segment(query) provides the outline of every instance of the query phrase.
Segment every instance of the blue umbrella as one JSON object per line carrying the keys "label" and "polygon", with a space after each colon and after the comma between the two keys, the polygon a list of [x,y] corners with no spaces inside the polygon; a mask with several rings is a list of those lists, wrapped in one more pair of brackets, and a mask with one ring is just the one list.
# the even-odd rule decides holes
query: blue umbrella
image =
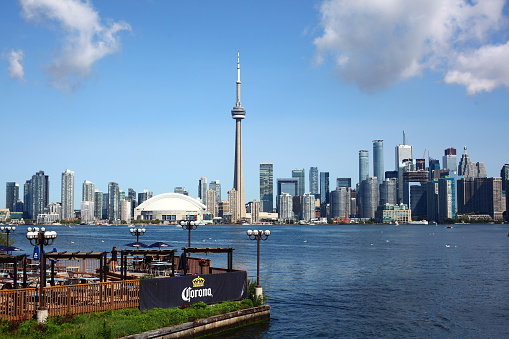
{"label": "blue umbrella", "polygon": [[10,246],[0,245],[0,251],[4,251],[8,252],[13,251],[21,251],[22,249],[12,246]]}
{"label": "blue umbrella", "polygon": [[40,251],[38,246],[34,246],[33,257],[34,260],[39,260],[40,258]]}
{"label": "blue umbrella", "polygon": [[147,248],[148,246],[143,243],[139,242],[132,242],[134,243],[129,243],[124,245],[124,246],[135,247],[143,248]]}
{"label": "blue umbrella", "polygon": [[152,248],[158,247],[160,249],[162,247],[172,247],[172,246],[166,243],[162,242],[156,242],[152,244],[147,247]]}

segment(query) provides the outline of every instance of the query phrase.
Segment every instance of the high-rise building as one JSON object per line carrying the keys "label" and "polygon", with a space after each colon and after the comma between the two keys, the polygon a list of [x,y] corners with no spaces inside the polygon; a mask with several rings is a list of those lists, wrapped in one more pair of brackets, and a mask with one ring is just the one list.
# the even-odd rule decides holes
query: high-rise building
{"label": "high-rise building", "polygon": [[274,196],[273,181],[273,163],[260,163],[260,207],[262,212],[266,212],[270,213],[273,212],[274,204],[273,200]]}
{"label": "high-rise building", "polygon": [[384,173],[384,165],[383,144],[383,140],[373,140],[373,176],[374,176],[378,178],[378,182],[381,183],[385,180]]}
{"label": "high-rise building", "polygon": [[492,219],[499,220],[503,218],[503,212],[506,206],[503,206],[502,191],[502,179],[499,177],[484,177],[482,178],[462,178],[457,181],[457,192],[458,196],[457,200],[458,206],[457,205],[458,214],[474,213],[481,214],[489,214]]}
{"label": "high-rise building", "polygon": [[[501,170],[501,172],[500,176],[502,180],[502,190],[506,192],[506,195],[508,192],[506,191],[509,191],[509,188],[507,187],[509,179],[509,164],[504,164]],[[509,210],[508,213],[509,215]]]}
{"label": "high-rise building", "polygon": [[207,209],[207,213],[212,215],[214,218],[217,214],[217,206],[218,206],[216,202],[216,191],[210,188],[210,189],[207,190],[206,195],[206,199],[207,205],[206,203]]}
{"label": "high-rise building", "polygon": [[94,194],[94,217],[98,219],[99,220],[103,219],[103,211],[102,213],[103,207],[103,192],[99,191],[100,190],[95,189]]}
{"label": "high-rise building", "polygon": [[440,170],[440,165],[439,160],[431,158],[429,158],[429,168],[428,166],[429,174],[429,180],[433,180],[431,179],[434,178],[434,172]]}
{"label": "high-rise building", "polygon": [[138,193],[138,205],[142,204],[142,203],[151,198],[152,198],[152,192],[147,189],[144,189],[143,192]]}
{"label": "high-rise building", "polygon": [[315,218],[315,198],[316,200],[315,194],[309,193],[305,193],[302,198],[302,220],[308,222],[313,219]]}
{"label": "high-rise building", "polygon": [[62,173],[61,186],[62,219],[66,220],[69,219],[74,219],[74,172],[68,169]]}
{"label": "high-rise building", "polygon": [[447,218],[456,218],[456,185],[455,178],[451,177],[447,177],[438,179],[438,219],[442,221]]}
{"label": "high-rise building", "polygon": [[102,202],[102,215],[101,219],[106,220],[108,219],[109,202],[109,198],[108,193],[103,193]]}
{"label": "high-rise building", "polygon": [[280,221],[292,220],[294,219],[293,206],[293,198],[290,194],[286,193],[282,193],[281,195],[278,195],[278,216]]}
{"label": "high-rise building", "polygon": [[309,192],[314,195],[317,196],[319,195],[319,175],[318,168],[316,167],[310,167],[309,176]]}
{"label": "high-rise building", "polygon": [[336,187],[346,187],[351,188],[351,178],[337,178],[336,183]]}
{"label": "high-rise building", "polygon": [[134,210],[137,206],[137,194],[135,190],[131,188],[128,188],[128,197],[127,197],[131,204],[131,216],[134,216]]}
{"label": "high-rise building", "polygon": [[125,221],[128,223],[130,223],[132,218],[131,211],[131,201],[127,199],[124,200],[120,202],[120,219]]}
{"label": "high-rise building", "polygon": [[336,218],[343,220],[348,220],[349,218],[351,208],[350,204],[351,202],[351,198],[350,194],[351,188],[349,187],[338,187],[330,193],[331,197],[331,217]]}
{"label": "high-rise building", "polygon": [[207,177],[203,175],[202,175],[199,180],[198,187],[198,198],[200,198],[202,202],[202,203],[206,205],[206,192],[208,188],[207,179]]}
{"label": "high-rise building", "polygon": [[81,202],[81,222],[84,223],[92,223],[94,220],[94,213],[95,209],[93,201],[85,200]]}
{"label": "high-rise building", "polygon": [[[398,204],[404,203],[404,188],[403,173],[408,170],[412,170],[416,169],[412,167],[413,161],[412,150],[412,146],[406,144],[406,136],[403,130],[403,144],[396,146],[395,151],[396,151],[395,158],[395,170],[398,171],[397,192],[397,200]],[[406,204],[410,203],[407,200]]]}
{"label": "high-rise building", "polygon": [[6,185],[6,208],[10,210],[10,211],[14,211],[14,205],[19,199],[19,184],[18,184],[14,182],[7,182]]}
{"label": "high-rise building", "polygon": [[384,182],[380,185],[380,205],[390,204],[392,205],[396,205],[397,201],[397,179],[395,178],[386,178]]}
{"label": "high-rise building", "polygon": [[360,184],[369,177],[369,152],[366,150],[360,150],[359,153],[359,184]]}
{"label": "high-rise building", "polygon": [[118,183],[114,182],[109,182],[108,187],[108,220],[111,222],[115,222],[119,220],[120,220],[120,192]]}
{"label": "high-rise building", "polygon": [[427,184],[427,217],[428,221],[435,222],[440,221],[439,214],[439,200],[438,179],[431,179]]}
{"label": "high-rise building", "polygon": [[427,182],[419,185],[410,185],[410,206],[412,217],[425,217],[427,214]]}
{"label": "high-rise building", "polygon": [[242,143],[242,127],[241,123],[245,116],[246,112],[241,103],[241,91],[240,68],[240,53],[237,54],[237,70],[236,93],[236,104],[231,113],[232,117],[236,122],[235,147],[234,177],[233,188],[237,191],[236,207],[235,209],[237,214],[236,219],[238,220],[245,217],[245,203],[244,180],[243,162]]}
{"label": "high-rise building", "polygon": [[94,201],[95,195],[94,197],[95,191],[95,184],[87,180],[85,180],[82,186],[82,201]]}
{"label": "high-rise building", "polygon": [[465,178],[475,178],[478,176],[477,173],[478,172],[475,163],[472,162],[467,152],[467,148],[465,145],[464,150],[464,152],[461,158],[458,168],[458,174],[459,176],[463,176]]}
{"label": "high-rise building", "polygon": [[[174,193],[182,194],[187,196],[189,195],[187,189],[186,191],[185,187],[175,187],[174,189]],[[138,202],[138,206],[140,203],[141,202]]]}
{"label": "high-rise building", "polygon": [[451,147],[446,149],[445,148],[443,159],[443,169],[447,169],[452,171],[456,171],[458,167],[457,166],[457,160],[456,149]]}
{"label": "high-rise building", "polygon": [[25,188],[26,190],[28,188],[28,192],[26,191],[24,192],[29,196],[25,196],[25,205],[28,200],[30,204],[27,209],[27,214],[30,219],[36,219],[39,214],[43,214],[45,209],[49,202],[49,179],[48,175],[44,175],[44,171],[40,171],[33,175],[32,179],[27,181]]}
{"label": "high-rise building", "polygon": [[292,170],[292,178],[296,178],[299,180],[298,187],[298,195],[302,197],[305,191],[305,170],[303,169],[294,169],[296,170]]}
{"label": "high-rise building", "polygon": [[232,188],[228,193],[229,208],[229,212],[231,216],[231,223],[235,223],[241,220],[239,211],[238,210],[238,201],[237,203],[238,197],[238,193],[235,188]]}
{"label": "high-rise building", "polygon": [[212,180],[209,185],[209,189],[212,189],[215,193],[214,198],[215,196],[215,202],[216,206],[220,203],[221,199],[221,185],[220,180]]}
{"label": "high-rise building", "polygon": [[329,172],[320,172],[320,213],[322,218],[327,217],[327,205],[330,204],[330,199]]}
{"label": "high-rise building", "polygon": [[299,182],[297,178],[278,178],[277,181],[277,194],[278,196],[284,194],[282,193],[287,193],[291,195],[292,197],[298,195],[298,186]]}
{"label": "high-rise building", "polygon": [[376,177],[369,177],[361,183],[361,189],[361,214],[361,218],[375,218],[375,213],[377,209],[379,201],[379,186],[378,181]]}

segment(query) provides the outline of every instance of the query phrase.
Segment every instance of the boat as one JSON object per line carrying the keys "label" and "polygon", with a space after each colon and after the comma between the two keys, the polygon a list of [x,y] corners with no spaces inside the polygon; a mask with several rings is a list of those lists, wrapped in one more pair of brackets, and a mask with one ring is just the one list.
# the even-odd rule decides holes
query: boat
{"label": "boat", "polygon": [[428,221],[426,220],[420,220],[418,221],[408,221],[407,224],[410,225],[428,225]]}

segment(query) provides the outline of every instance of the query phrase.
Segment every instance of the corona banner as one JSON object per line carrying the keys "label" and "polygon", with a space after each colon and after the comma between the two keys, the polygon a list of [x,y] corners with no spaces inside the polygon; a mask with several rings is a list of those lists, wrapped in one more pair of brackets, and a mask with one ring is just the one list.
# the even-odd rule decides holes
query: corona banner
{"label": "corona banner", "polygon": [[192,304],[198,302],[203,302],[209,304],[217,303],[222,301],[241,300],[247,298],[247,271],[236,271],[227,273],[215,274],[191,275],[172,277],[148,279],[144,279],[140,280],[140,310],[144,310],[158,307],[163,308],[177,307],[186,304]]}

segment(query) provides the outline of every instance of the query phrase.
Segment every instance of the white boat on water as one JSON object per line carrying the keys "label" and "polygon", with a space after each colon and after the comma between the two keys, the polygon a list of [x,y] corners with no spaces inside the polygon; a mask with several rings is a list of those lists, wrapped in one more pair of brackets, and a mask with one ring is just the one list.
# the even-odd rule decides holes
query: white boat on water
{"label": "white boat on water", "polygon": [[410,225],[428,225],[428,221],[426,220],[420,220],[418,221],[408,221],[407,224]]}

